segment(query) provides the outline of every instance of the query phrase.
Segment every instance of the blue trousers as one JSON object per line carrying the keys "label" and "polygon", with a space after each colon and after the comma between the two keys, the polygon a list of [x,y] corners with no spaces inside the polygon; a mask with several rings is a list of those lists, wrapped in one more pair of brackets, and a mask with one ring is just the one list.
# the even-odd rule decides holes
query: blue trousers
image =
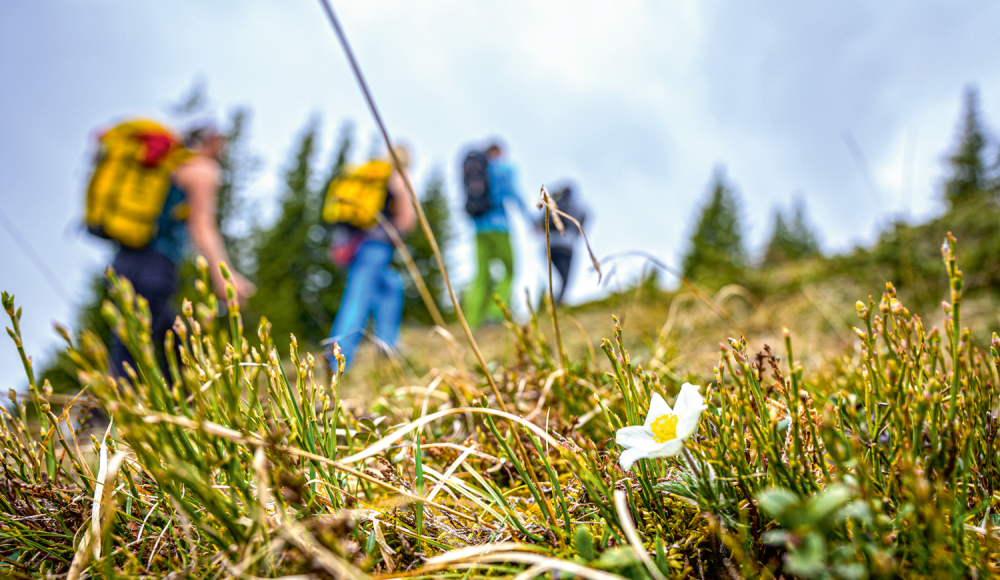
{"label": "blue trousers", "polygon": [[[381,347],[394,347],[397,343],[403,307],[403,287],[399,275],[390,268],[394,248],[386,242],[369,240],[361,244],[350,267],[344,294],[329,337],[339,345],[349,368],[369,316],[373,318],[377,345]],[[331,366],[335,368],[335,361],[331,360]]]}

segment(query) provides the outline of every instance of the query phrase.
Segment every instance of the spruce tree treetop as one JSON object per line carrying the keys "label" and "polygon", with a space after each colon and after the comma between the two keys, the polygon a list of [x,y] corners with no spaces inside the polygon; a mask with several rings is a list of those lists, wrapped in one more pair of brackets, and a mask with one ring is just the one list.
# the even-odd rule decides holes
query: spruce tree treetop
{"label": "spruce tree treetop", "polygon": [[702,208],[699,219],[689,242],[689,248],[683,260],[683,274],[687,278],[717,287],[740,280],[743,276],[747,263],[747,253],[744,246],[743,233],[739,204],[736,194],[728,184],[723,169],[717,169],[714,176],[707,203]]}
{"label": "spruce tree treetop", "polygon": [[272,334],[277,345],[285,349],[291,332],[301,341],[312,340],[324,336],[329,321],[323,317],[316,305],[307,301],[305,286],[310,267],[309,236],[313,225],[317,225],[321,198],[315,183],[314,160],[317,148],[317,124],[314,120],[306,126],[285,176],[284,191],[280,200],[280,214],[274,225],[259,234],[255,251],[259,265],[256,274],[257,293],[249,300],[248,309],[256,315],[264,314],[272,324]]}
{"label": "spruce tree treetop", "polygon": [[948,159],[951,175],[945,185],[945,196],[952,207],[968,202],[986,198],[991,194],[991,187],[988,182],[987,171],[983,158],[986,141],[978,110],[978,90],[971,86],[966,89],[964,97],[965,102],[959,142],[954,153]]}
{"label": "spruce tree treetop", "polygon": [[787,217],[781,210],[776,210],[773,231],[764,256],[764,264],[772,264],[797,260],[818,255],[820,251],[818,239],[816,235],[809,225],[805,216],[805,202],[800,198],[795,201],[791,217]]}

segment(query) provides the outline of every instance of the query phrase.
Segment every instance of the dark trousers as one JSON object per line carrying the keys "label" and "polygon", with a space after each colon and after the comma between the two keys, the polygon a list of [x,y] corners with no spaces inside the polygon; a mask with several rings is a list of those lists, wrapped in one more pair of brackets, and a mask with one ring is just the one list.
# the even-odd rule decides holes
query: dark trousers
{"label": "dark trousers", "polygon": [[558,273],[561,280],[561,285],[559,291],[556,296],[556,304],[562,303],[564,295],[569,284],[569,277],[573,254],[573,250],[570,248],[555,247],[550,249],[552,265]]}
{"label": "dark trousers", "polygon": [[[152,339],[164,377],[170,377],[163,352],[163,343],[167,330],[171,328],[176,316],[172,304],[173,298],[178,289],[177,266],[163,254],[147,248],[137,250],[123,247],[119,251],[111,265],[119,277],[127,278],[132,284],[137,295],[143,296],[148,301],[151,317]],[[113,334],[110,352],[111,372],[116,375],[123,375],[122,364],[126,361],[135,369],[135,362],[125,345]]]}

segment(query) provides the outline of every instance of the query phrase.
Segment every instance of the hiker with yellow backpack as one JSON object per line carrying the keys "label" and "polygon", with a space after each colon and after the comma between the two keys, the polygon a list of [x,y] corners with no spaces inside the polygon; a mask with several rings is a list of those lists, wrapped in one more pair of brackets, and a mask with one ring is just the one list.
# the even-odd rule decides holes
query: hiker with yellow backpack
{"label": "hiker with yellow backpack", "polygon": [[[155,121],[138,119],[119,124],[101,135],[96,163],[87,192],[86,207],[86,226],[92,234],[116,242],[117,250],[112,266],[116,273],[130,281],[138,294],[149,302],[153,342],[159,347],[176,317],[172,303],[178,288],[178,266],[185,254],[190,240],[209,263],[212,283],[217,294],[224,297],[225,287],[219,266],[220,261],[231,265],[216,220],[216,205],[221,176],[219,160],[225,149],[225,137],[211,124],[202,125],[187,132],[183,142],[169,129]],[[118,338],[113,336],[110,356],[111,372],[122,373],[122,363],[134,364],[132,357]],[[241,275],[233,270],[237,296],[242,303],[256,288]]]}
{"label": "hiker with yellow backpack", "polygon": [[[338,344],[346,362],[345,369],[351,364],[366,323],[371,317],[374,327],[374,341],[381,350],[389,350],[395,347],[398,340],[404,299],[402,282],[399,276],[391,267],[394,250],[392,238],[386,228],[392,228],[404,235],[412,231],[416,223],[416,214],[408,195],[403,177],[388,160],[374,159],[358,167],[348,167],[332,181],[328,189],[322,215],[325,221],[333,225],[333,239],[330,250],[331,260],[340,267],[348,269],[347,281],[340,305],[327,340],[327,357],[331,369],[338,370],[333,354],[333,344]],[[409,164],[409,152],[403,145],[396,145],[393,152],[405,172]]]}

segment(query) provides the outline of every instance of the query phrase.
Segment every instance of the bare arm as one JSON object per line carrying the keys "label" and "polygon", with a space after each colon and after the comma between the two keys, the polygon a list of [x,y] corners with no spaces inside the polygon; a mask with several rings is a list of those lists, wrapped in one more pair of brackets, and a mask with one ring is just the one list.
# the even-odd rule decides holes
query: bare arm
{"label": "bare arm", "polygon": [[407,190],[404,179],[399,173],[394,171],[391,176],[389,182],[388,187],[393,196],[393,200],[392,223],[401,234],[408,234],[413,230],[416,224],[416,213]]}
{"label": "bare arm", "polygon": [[206,158],[197,158],[181,166],[175,173],[174,178],[178,185],[185,191],[190,209],[187,225],[192,242],[209,263],[211,279],[216,293],[221,297],[225,297],[225,283],[218,266],[219,262],[225,262],[233,273],[238,298],[242,304],[255,289],[251,283],[233,269],[216,222],[216,206],[219,177],[219,169],[216,163]]}

